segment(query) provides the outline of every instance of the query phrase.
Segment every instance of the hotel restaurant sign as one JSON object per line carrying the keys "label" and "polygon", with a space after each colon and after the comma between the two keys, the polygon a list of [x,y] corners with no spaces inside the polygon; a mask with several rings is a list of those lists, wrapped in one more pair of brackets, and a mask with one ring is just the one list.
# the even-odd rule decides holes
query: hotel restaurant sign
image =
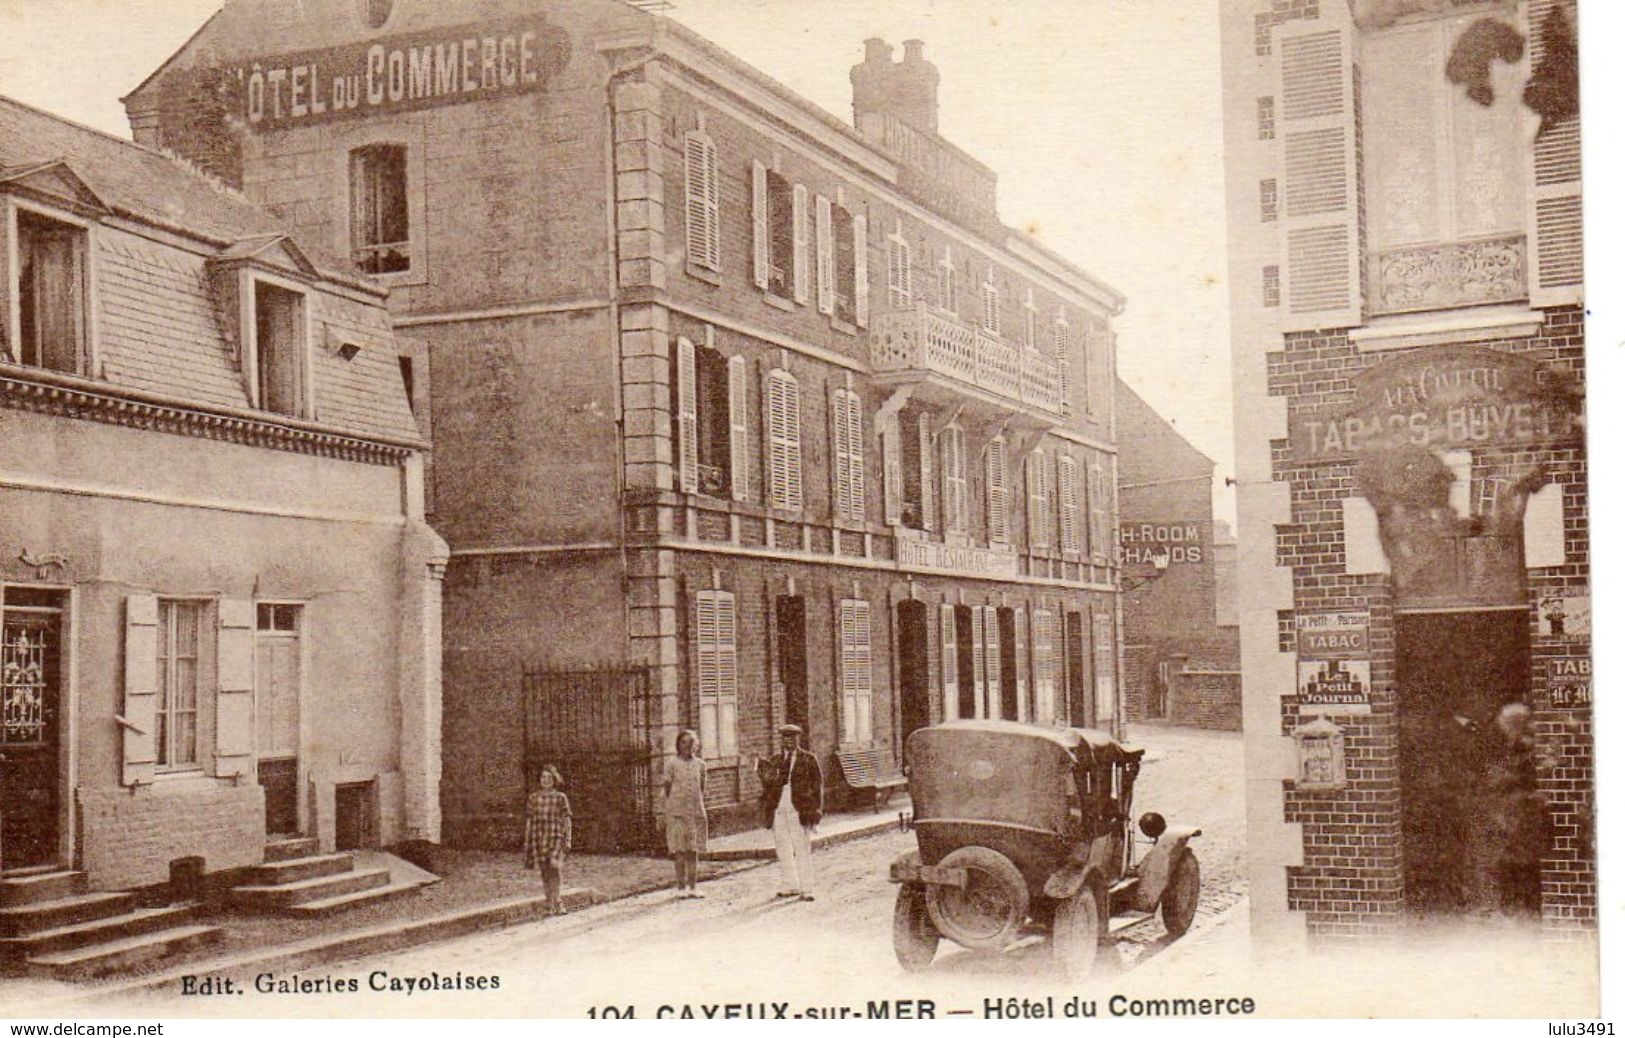
{"label": "hotel restaurant sign", "polygon": [[450,103],[542,90],[569,62],[571,47],[567,33],[535,14],[521,18],[444,28],[246,61],[222,70],[226,88],[243,123],[253,130],[290,128],[368,114],[414,110]]}
{"label": "hotel restaurant sign", "polygon": [[1581,436],[1581,393],[1567,373],[1543,367],[1527,357],[1485,347],[1460,345],[1426,348],[1373,366],[1354,379],[1354,397],[1348,406],[1329,412],[1299,412],[1288,424],[1294,458],[1304,462],[1344,460],[1375,450],[1411,445],[1437,452],[1457,449],[1543,445],[1578,440]]}

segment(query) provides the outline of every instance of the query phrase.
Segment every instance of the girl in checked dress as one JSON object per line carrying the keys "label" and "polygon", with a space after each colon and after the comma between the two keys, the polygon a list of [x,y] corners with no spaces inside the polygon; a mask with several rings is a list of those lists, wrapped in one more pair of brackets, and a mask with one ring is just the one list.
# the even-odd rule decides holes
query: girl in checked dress
{"label": "girl in checked dress", "polygon": [[538,868],[543,878],[548,915],[558,915],[564,912],[560,898],[562,864],[571,843],[571,808],[567,796],[558,789],[563,779],[555,766],[545,765],[537,777],[537,788],[531,792],[527,801],[524,858],[525,868]]}

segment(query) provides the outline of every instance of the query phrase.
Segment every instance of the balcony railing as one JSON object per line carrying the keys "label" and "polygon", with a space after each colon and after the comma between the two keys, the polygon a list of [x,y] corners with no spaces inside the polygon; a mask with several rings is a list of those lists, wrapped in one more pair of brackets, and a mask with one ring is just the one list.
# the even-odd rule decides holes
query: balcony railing
{"label": "balcony railing", "polygon": [[871,362],[877,374],[913,371],[974,387],[1016,405],[1057,416],[1063,414],[1059,371],[1055,360],[1034,349],[1012,346],[953,315],[920,303],[909,309],[886,312],[875,317],[871,334]]}

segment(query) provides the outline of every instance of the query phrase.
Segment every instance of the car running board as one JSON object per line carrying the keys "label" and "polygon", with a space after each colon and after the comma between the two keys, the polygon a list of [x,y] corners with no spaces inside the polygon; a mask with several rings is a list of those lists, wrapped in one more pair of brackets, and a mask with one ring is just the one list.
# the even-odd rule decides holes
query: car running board
{"label": "car running board", "polygon": [[1108,933],[1115,933],[1144,921],[1152,916],[1153,912],[1131,911],[1126,913],[1113,916],[1109,922]]}

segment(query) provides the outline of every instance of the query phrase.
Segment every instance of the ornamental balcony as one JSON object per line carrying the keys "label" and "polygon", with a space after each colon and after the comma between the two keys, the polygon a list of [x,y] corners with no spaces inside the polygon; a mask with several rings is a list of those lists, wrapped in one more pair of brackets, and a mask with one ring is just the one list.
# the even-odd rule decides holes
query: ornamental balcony
{"label": "ornamental balcony", "polygon": [[1034,349],[1013,346],[950,313],[919,302],[910,308],[881,313],[871,322],[870,357],[876,383],[909,388],[914,399],[944,407],[966,407],[1021,424],[1042,427],[1058,424],[1064,417],[1059,369],[1054,359]]}

